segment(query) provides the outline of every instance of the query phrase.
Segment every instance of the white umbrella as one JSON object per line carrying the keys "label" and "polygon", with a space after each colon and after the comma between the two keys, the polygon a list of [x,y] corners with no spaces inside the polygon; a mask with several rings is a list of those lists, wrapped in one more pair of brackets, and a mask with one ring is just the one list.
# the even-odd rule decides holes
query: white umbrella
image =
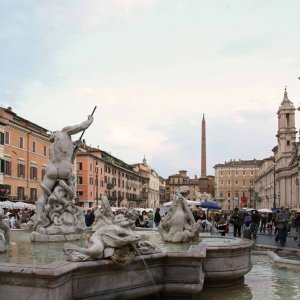
{"label": "white umbrella", "polygon": [[[187,200],[188,205],[191,206],[200,206],[201,204],[201,202],[197,201]],[[162,205],[165,207],[167,207],[172,205],[172,201],[168,202],[167,202]]]}
{"label": "white umbrella", "polygon": [[272,210],[265,208],[263,209],[258,209],[258,212],[263,213],[272,213]]}
{"label": "white umbrella", "polygon": [[13,207],[13,205],[14,203],[10,201],[6,200],[7,201],[0,202],[1,207],[6,208],[12,209]]}
{"label": "white umbrella", "polygon": [[16,209],[23,209],[27,207],[27,204],[23,202],[19,201],[14,203],[13,204],[13,208]]}

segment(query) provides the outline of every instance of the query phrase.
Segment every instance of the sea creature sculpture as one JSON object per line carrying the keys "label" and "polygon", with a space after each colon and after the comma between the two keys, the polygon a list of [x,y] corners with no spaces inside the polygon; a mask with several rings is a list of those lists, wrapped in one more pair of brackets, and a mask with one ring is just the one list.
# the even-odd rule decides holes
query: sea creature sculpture
{"label": "sea creature sculpture", "polygon": [[138,234],[131,230],[117,225],[108,225],[99,229],[94,233],[92,234],[87,243],[87,248],[80,247],[76,245],[68,243],[65,243],[64,248],[64,252],[68,257],[68,261],[83,261],[97,259],[103,259],[110,258],[115,263],[119,265],[126,265],[130,263],[136,254],[147,254],[160,252],[159,247],[149,242],[145,241],[140,242],[141,238]]}
{"label": "sea creature sculpture", "polygon": [[200,224],[196,222],[191,211],[188,206],[186,197],[189,193],[189,188],[185,186],[181,186],[179,190],[173,197],[173,201],[167,215],[163,218],[161,223],[161,227],[163,231],[163,237],[165,241],[170,242],[185,242],[189,240],[196,240],[199,238]]}

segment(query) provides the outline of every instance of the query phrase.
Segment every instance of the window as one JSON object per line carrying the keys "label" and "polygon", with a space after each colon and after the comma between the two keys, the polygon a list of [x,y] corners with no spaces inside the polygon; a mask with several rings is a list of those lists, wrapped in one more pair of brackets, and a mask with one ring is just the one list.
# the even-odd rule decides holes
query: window
{"label": "window", "polygon": [[19,137],[19,146],[22,150],[24,147],[24,138],[23,137]]}
{"label": "window", "polygon": [[223,181],[222,179],[220,182],[222,186],[224,182]]}
{"label": "window", "polygon": [[19,187],[17,188],[18,200],[24,200],[25,196],[24,191],[24,187]]}
{"label": "window", "polygon": [[287,144],[287,146],[290,146],[290,141],[288,139]]}
{"label": "window", "polygon": [[92,185],[93,185],[93,177],[89,177],[89,184]]}
{"label": "window", "polygon": [[82,162],[77,162],[76,165],[78,170],[82,170]]}
{"label": "window", "polygon": [[288,113],[286,113],[286,126],[289,127],[290,127],[290,114]]}
{"label": "window", "polygon": [[10,177],[11,173],[11,162],[7,160],[5,160],[4,165],[4,173],[5,175],[9,175]]}
{"label": "window", "polygon": [[36,151],[36,143],[34,140],[32,143],[32,152],[35,153]]}
{"label": "window", "polygon": [[5,163],[4,159],[0,159],[0,173],[4,173],[5,167]]}
{"label": "window", "polygon": [[38,200],[37,199],[37,192],[36,188],[30,188],[30,199],[34,201]]}
{"label": "window", "polygon": [[242,182],[242,186],[245,187],[246,185],[246,181],[244,179]]}
{"label": "window", "polygon": [[227,181],[227,186],[230,186],[231,185],[231,181]]}
{"label": "window", "polygon": [[45,167],[43,167],[41,173],[41,178],[43,179],[45,175]]}
{"label": "window", "polygon": [[250,175],[253,176],[254,176],[254,171],[251,170]]}
{"label": "window", "polygon": [[43,147],[44,151],[43,152],[44,156],[47,156],[47,147],[45,146]]}
{"label": "window", "polygon": [[102,179],[100,182],[100,187],[103,187],[104,185],[104,183]]}
{"label": "window", "polygon": [[243,171],[242,175],[243,173],[243,176],[246,176],[246,171]]}
{"label": "window", "polygon": [[82,184],[83,180],[82,181],[82,176],[77,176],[77,184]]}
{"label": "window", "polygon": [[17,167],[17,177],[24,178],[25,176],[25,167],[24,163],[19,161]]}
{"label": "window", "polygon": [[223,176],[223,171],[220,171],[220,176]]}
{"label": "window", "polygon": [[228,199],[229,198],[231,197],[231,193],[229,191],[227,194]]}
{"label": "window", "polygon": [[83,191],[77,191],[77,196],[83,196]]}
{"label": "window", "polygon": [[220,192],[220,198],[223,198],[223,192]]}
{"label": "window", "polygon": [[238,181],[235,181],[235,185],[238,186]]}
{"label": "window", "polygon": [[235,172],[235,176],[238,176],[238,173],[240,172],[236,171]]}
{"label": "window", "polygon": [[229,171],[228,174],[228,176],[231,176],[231,171]]}
{"label": "window", "polygon": [[37,180],[37,170],[36,166],[31,166],[30,169],[30,179],[33,180]]}
{"label": "window", "polygon": [[107,166],[105,164],[104,171],[107,172]]}
{"label": "window", "polygon": [[5,142],[4,140],[5,144],[9,144],[10,142],[10,136],[9,132],[5,132]]}
{"label": "window", "polygon": [[0,132],[0,144],[3,145],[4,145],[4,132]]}
{"label": "window", "polygon": [[93,168],[93,164],[91,162],[90,164],[90,172],[92,172]]}

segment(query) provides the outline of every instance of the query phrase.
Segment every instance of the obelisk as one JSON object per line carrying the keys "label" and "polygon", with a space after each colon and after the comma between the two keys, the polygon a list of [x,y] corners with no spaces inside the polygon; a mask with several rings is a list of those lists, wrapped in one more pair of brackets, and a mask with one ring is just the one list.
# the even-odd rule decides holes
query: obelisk
{"label": "obelisk", "polygon": [[207,176],[206,173],[206,132],[205,117],[203,113],[202,126],[202,131],[201,148],[201,176],[202,178]]}

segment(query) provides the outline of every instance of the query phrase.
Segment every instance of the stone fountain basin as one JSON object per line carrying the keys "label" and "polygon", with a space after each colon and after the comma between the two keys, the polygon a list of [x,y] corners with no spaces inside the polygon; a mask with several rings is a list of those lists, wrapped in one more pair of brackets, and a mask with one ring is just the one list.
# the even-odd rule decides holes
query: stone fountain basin
{"label": "stone fountain basin", "polygon": [[46,265],[0,263],[0,298],[23,299],[115,299],[130,299],[160,293],[162,298],[178,296],[187,298],[202,291],[203,285],[221,287],[234,285],[243,281],[243,276],[251,270],[250,249],[254,243],[250,240],[222,237],[211,237],[202,239],[199,244],[187,245],[188,249],[179,251],[172,250],[150,255],[138,256],[130,265],[123,267],[118,266],[109,260],[77,262],[56,261]]}

